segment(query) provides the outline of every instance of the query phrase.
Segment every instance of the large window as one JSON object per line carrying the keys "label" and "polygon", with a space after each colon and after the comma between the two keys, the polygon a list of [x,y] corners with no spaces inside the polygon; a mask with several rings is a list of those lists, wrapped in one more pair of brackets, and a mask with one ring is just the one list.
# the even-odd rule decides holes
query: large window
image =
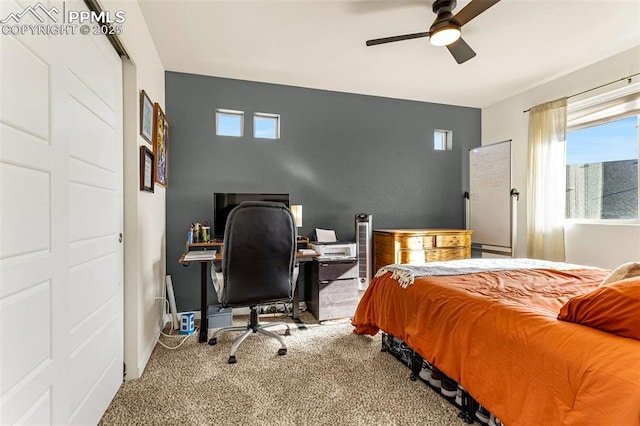
{"label": "large window", "polygon": [[628,84],[623,87],[592,97],[569,103],[567,108],[566,195],[566,215],[567,219],[602,220],[630,220],[635,221],[639,220],[638,163],[640,147],[640,83],[632,83],[630,79]]}
{"label": "large window", "polygon": [[570,113],[568,122],[566,166],[567,177],[566,184],[566,217],[570,219],[605,220],[618,219],[637,220],[639,207],[638,186],[639,133],[640,113],[634,112],[606,117],[607,113],[601,113],[596,121],[588,122],[574,120],[573,127]]}

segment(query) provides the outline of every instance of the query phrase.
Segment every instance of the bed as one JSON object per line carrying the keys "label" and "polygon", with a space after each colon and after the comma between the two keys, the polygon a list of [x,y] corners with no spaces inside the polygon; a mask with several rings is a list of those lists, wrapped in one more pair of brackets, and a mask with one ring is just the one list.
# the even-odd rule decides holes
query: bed
{"label": "bed", "polygon": [[397,337],[423,358],[466,389],[472,397],[507,425],[640,425],[640,278],[627,278],[606,286],[599,286],[612,271],[578,265],[521,259],[491,260],[483,258],[448,262],[437,262],[421,266],[389,265],[380,269],[363,295],[352,320],[355,333],[373,335],[381,331]]}

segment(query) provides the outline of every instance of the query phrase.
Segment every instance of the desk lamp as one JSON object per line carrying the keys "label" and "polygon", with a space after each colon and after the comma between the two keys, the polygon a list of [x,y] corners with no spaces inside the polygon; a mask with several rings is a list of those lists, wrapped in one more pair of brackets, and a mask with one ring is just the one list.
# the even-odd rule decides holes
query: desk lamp
{"label": "desk lamp", "polygon": [[296,239],[299,239],[298,228],[302,227],[302,205],[291,205],[290,209],[294,217],[296,229]]}

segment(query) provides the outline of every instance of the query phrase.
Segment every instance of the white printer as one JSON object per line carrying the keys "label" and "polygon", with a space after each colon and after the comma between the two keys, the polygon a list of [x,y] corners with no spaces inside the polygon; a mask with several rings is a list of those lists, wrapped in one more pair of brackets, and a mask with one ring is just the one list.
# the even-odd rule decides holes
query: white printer
{"label": "white printer", "polygon": [[319,258],[356,258],[356,243],[344,242],[321,242],[311,241],[309,247],[319,254]]}

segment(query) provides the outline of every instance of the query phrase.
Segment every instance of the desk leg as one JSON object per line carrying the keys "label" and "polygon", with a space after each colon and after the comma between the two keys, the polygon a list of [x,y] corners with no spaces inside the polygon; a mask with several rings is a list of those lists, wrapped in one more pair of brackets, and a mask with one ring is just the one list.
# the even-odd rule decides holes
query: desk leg
{"label": "desk leg", "polygon": [[297,320],[299,317],[299,284],[300,282],[299,277],[299,275],[295,285],[293,298],[292,303],[292,319]]}
{"label": "desk leg", "polygon": [[297,273],[293,296],[292,303],[292,320],[299,320],[300,291],[300,277],[302,270],[304,262],[300,261],[301,262],[297,262],[298,273]]}
{"label": "desk leg", "polygon": [[199,342],[203,343],[208,341],[208,327],[207,304],[207,268],[208,262],[201,262],[201,316],[199,338]]}

